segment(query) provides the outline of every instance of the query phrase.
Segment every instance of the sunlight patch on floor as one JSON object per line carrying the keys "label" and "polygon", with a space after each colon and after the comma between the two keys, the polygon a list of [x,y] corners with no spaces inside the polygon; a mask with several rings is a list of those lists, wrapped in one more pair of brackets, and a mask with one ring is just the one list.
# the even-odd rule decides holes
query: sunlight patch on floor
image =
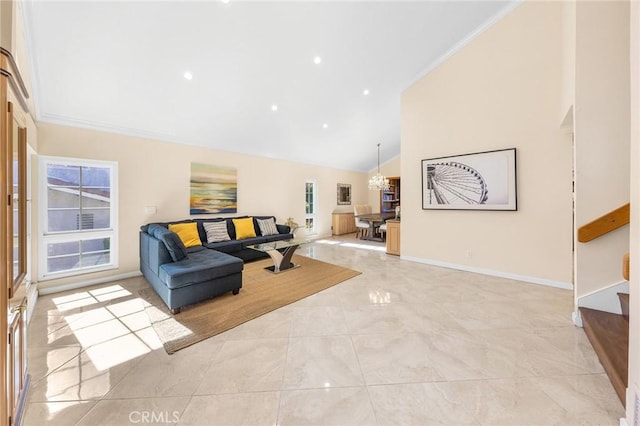
{"label": "sunlight patch on floor", "polygon": [[114,285],[106,287],[87,291],[82,291],[52,299],[59,311],[64,312],[74,309],[85,308],[87,310],[63,316],[67,327],[50,334],[50,338],[62,338],[59,336],[72,335],[77,340],[95,370],[101,372],[123,363],[145,355],[153,350],[161,348],[162,344],[152,327],[148,316],[144,310],[144,301],[139,298],[133,298],[91,309],[86,307],[109,301],[133,296],[131,292],[119,285]]}
{"label": "sunlight patch on floor", "polygon": [[[117,299],[123,297],[130,296],[131,294],[129,291],[119,286],[113,286],[101,290],[105,290],[110,289],[110,292],[103,292],[99,293],[96,291],[89,292],[100,302],[102,302]],[[118,291],[115,287],[120,287]]]}
{"label": "sunlight patch on floor", "polygon": [[371,243],[360,243],[348,242],[340,240],[332,240],[322,239],[320,240],[316,240],[313,242],[317,244],[330,245],[339,245],[345,247],[357,248],[362,249],[376,251],[386,252],[386,245],[375,245]]}
{"label": "sunlight patch on floor", "polygon": [[341,243],[341,246],[348,247],[356,248],[374,251],[386,252],[386,247],[384,246],[375,246],[363,244],[351,243]]}
{"label": "sunlight patch on floor", "polygon": [[144,355],[150,352],[149,348],[139,337],[132,334],[127,334],[90,347],[85,351],[98,371],[104,371],[123,363]]}
{"label": "sunlight patch on floor", "polygon": [[56,306],[58,310],[62,312],[83,307],[98,303],[97,299],[93,298],[88,292],[80,292],[72,295],[55,298],[52,299]]}
{"label": "sunlight patch on floor", "polygon": [[330,245],[337,245],[342,243],[340,241],[332,240],[315,240],[314,243]]}

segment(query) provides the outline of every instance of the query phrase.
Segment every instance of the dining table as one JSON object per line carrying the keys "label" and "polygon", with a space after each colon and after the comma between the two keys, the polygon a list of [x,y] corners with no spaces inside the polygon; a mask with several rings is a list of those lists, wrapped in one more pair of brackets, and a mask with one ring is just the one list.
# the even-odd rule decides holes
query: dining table
{"label": "dining table", "polygon": [[360,239],[374,241],[383,242],[386,240],[380,236],[376,236],[375,230],[388,219],[394,217],[394,214],[374,213],[370,214],[357,215],[356,217],[361,220],[369,223],[369,227],[366,234],[360,237]]}

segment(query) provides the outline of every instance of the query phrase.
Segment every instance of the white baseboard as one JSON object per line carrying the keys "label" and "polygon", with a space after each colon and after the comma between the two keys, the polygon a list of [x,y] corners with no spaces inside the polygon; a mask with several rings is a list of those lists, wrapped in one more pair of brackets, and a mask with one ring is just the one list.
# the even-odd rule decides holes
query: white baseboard
{"label": "white baseboard", "polygon": [[620,418],[620,426],[640,426],[640,388],[637,382],[632,385],[628,385],[626,392],[626,398],[627,404],[626,414],[625,418]]}
{"label": "white baseboard", "polygon": [[531,283],[569,290],[573,290],[573,285],[570,283],[552,280],[536,277],[527,276],[505,272],[450,263],[437,260],[418,258],[406,256],[401,256],[401,259],[419,263],[459,270],[504,278]]}
{"label": "white baseboard", "polygon": [[106,277],[89,280],[82,281],[66,284],[61,285],[42,288],[38,288],[38,294],[44,295],[56,293],[64,291],[72,290],[89,286],[125,279],[134,277],[142,275],[140,271],[134,271],[132,272],[108,276]]}
{"label": "white baseboard", "polygon": [[577,311],[572,312],[572,320],[575,326],[582,328],[583,326],[582,319],[579,310],[575,310]]}
{"label": "white baseboard", "polygon": [[585,295],[577,298],[577,306],[589,308],[620,315],[622,313],[619,299],[616,293],[629,293],[629,281],[620,281],[622,282],[614,283]]}
{"label": "white baseboard", "polygon": [[27,323],[28,325],[34,312],[38,299],[38,291],[36,283],[29,282],[27,286],[26,296],[27,298]]}

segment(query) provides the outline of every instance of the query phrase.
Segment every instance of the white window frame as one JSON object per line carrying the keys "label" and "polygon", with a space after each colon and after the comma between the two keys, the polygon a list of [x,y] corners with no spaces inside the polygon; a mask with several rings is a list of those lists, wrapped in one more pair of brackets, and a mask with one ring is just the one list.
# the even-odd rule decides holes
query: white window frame
{"label": "white window frame", "polygon": [[[307,219],[312,219],[313,226],[312,228],[308,228],[305,226],[306,232],[308,234],[313,234],[317,233],[317,213],[318,207],[317,203],[318,197],[317,191],[318,192],[317,184],[315,180],[306,180],[305,183],[305,224]],[[313,204],[313,209],[312,213],[306,213],[307,209],[306,210],[307,188],[307,184],[312,184],[313,188],[313,199],[312,206]]]}
{"label": "white window frame", "polygon": [[[114,269],[118,269],[118,163],[112,161],[46,156],[40,156],[38,167],[38,192],[39,196],[38,211],[39,218],[38,225],[39,232],[38,245],[38,279],[42,281],[85,274]],[[48,197],[47,166],[49,163],[73,166],[109,168],[111,173],[110,186],[110,228],[97,230],[83,230],[48,232]],[[60,243],[101,238],[110,238],[110,262],[106,264],[56,272],[47,272],[47,245],[53,243]]]}

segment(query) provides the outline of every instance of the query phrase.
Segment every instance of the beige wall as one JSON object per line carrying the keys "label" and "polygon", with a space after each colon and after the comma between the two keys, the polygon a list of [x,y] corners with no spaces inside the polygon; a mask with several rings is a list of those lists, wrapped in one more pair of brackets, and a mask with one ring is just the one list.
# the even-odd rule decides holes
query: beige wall
{"label": "beige wall", "polygon": [[[566,286],[572,281],[572,208],[571,201],[572,147],[563,136],[560,126],[563,118],[562,55],[562,4],[553,2],[528,2],[521,5],[403,93],[401,105],[402,133],[401,171],[402,181],[402,257],[419,261],[442,263],[467,269],[488,271]],[[518,212],[421,210],[421,159],[491,150],[517,147]]]}
{"label": "beige wall", "polygon": [[[33,90],[31,81],[30,68],[27,49],[21,8],[23,7],[22,3],[10,1],[0,1],[0,45],[10,52],[18,68],[22,81],[26,88],[29,97],[25,99],[28,109],[28,114],[20,118],[20,126],[26,126],[28,133],[28,143],[32,148],[37,149],[37,132],[35,124],[35,112],[33,101]],[[18,100],[13,93],[13,90],[9,90],[9,101],[17,104]]]}
{"label": "beige wall", "polygon": [[[318,236],[331,236],[331,212],[337,207],[336,190],[337,183],[351,183],[354,200],[365,199],[368,195],[366,185],[366,174],[202,148],[120,135],[41,123],[39,127],[39,155],[118,161],[119,179],[119,270],[92,274],[65,279],[46,281],[39,284],[41,288],[94,279],[114,274],[134,272],[139,270],[138,233],[140,225],[150,222],[178,220],[189,217],[189,192],[190,162],[196,162],[238,168],[238,215],[275,215],[279,223],[283,223],[288,216],[294,217],[300,224],[304,224],[305,208],[305,183],[307,179],[316,181],[318,189]],[[157,215],[145,215],[144,206],[157,206]]]}
{"label": "beige wall", "polygon": [[[629,2],[606,1],[602,2],[578,2],[576,6],[576,54],[575,111],[576,223],[578,227],[628,202],[629,198],[629,101]],[[606,286],[623,281],[621,269],[621,259],[628,250],[629,228],[624,227],[590,242],[576,244],[576,296],[580,297],[594,292]]]}
{"label": "beige wall", "polygon": [[13,19],[12,21],[13,13],[13,2],[9,1],[0,1],[0,46],[10,51],[12,50],[12,37]]}
{"label": "beige wall", "polygon": [[[630,37],[630,85],[630,133],[631,155],[631,235],[640,235],[640,229],[640,94],[640,2],[631,2]],[[630,286],[629,363],[627,402],[627,421],[629,425],[637,424],[640,419],[633,420],[634,403],[629,402],[634,400],[634,386],[640,389],[640,240],[636,238],[630,238]]]}
{"label": "beige wall", "polygon": [[24,23],[22,17],[23,15],[22,8],[25,7],[21,1],[14,4],[16,20],[15,21],[13,42],[14,50],[12,51],[15,60],[19,69],[24,83],[29,93],[30,97],[26,101],[33,120],[35,119],[34,94],[31,79],[29,57],[26,42]]}
{"label": "beige wall", "polygon": [[575,87],[575,65],[576,43],[576,3],[573,1],[562,1],[562,91],[561,112],[568,114],[565,117],[568,125],[573,125],[573,113],[572,108],[574,103]]}

